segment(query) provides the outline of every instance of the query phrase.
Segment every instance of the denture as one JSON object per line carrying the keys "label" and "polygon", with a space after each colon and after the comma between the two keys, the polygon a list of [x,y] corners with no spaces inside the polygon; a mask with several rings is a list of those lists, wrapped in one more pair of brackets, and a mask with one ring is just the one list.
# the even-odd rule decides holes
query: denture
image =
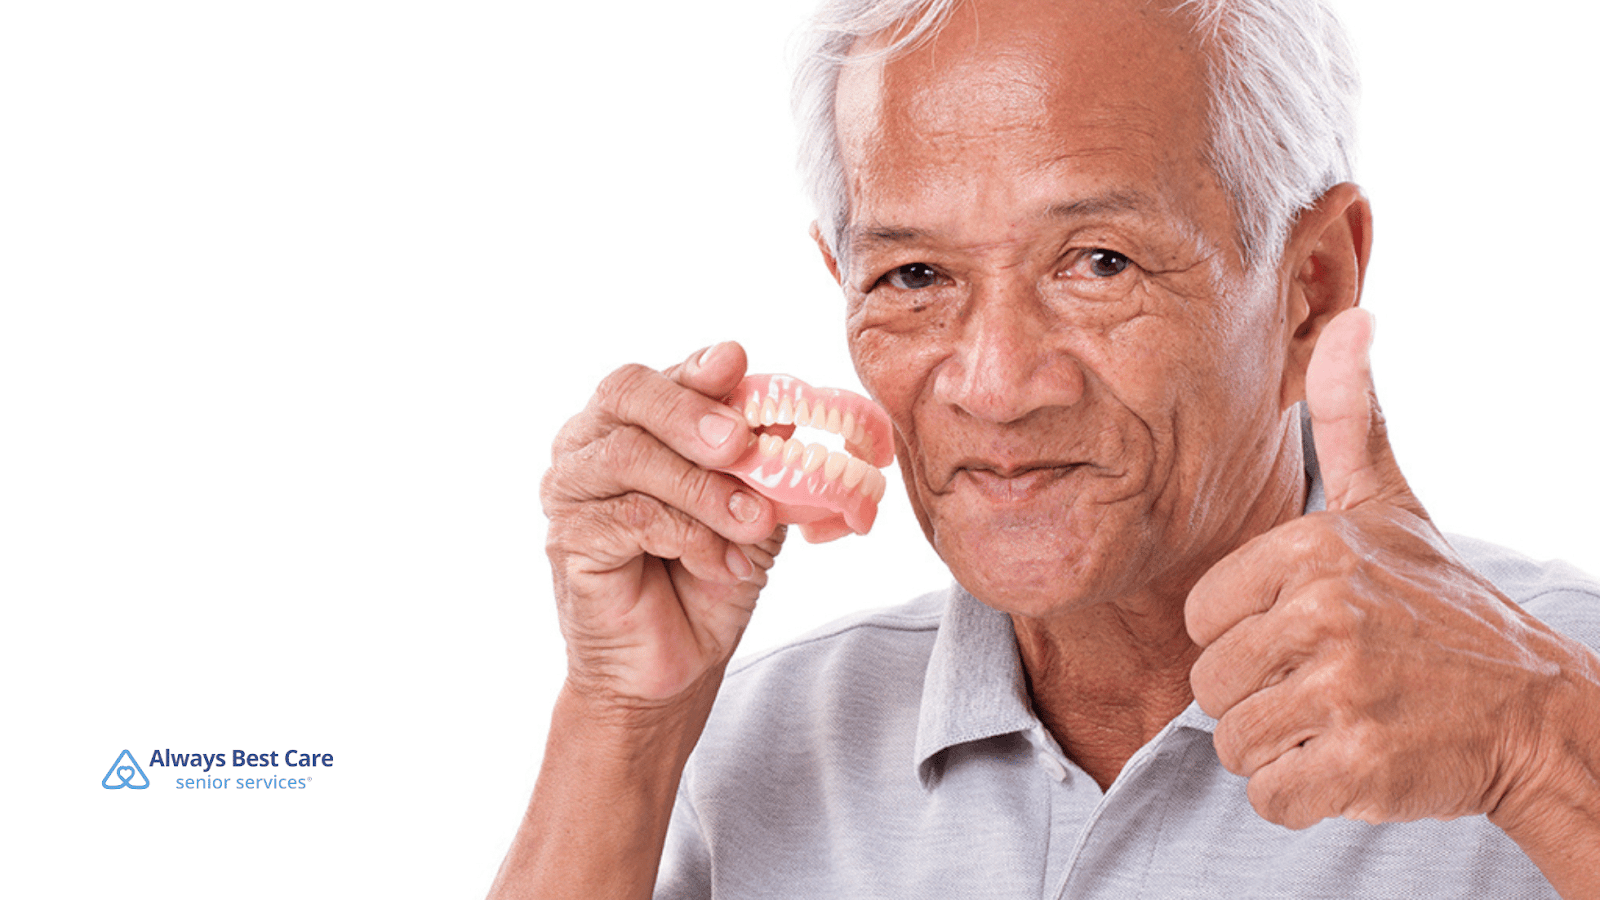
{"label": "denture", "polygon": [[[731,466],[719,470],[734,475],[775,504],[778,522],[798,525],[807,542],[828,542],[850,533],[865,534],[870,530],[888,482],[880,469],[894,460],[890,419],[873,401],[847,390],[813,387],[792,376],[771,374],[747,376],[723,402],[741,412],[756,437],[745,454]],[[816,427],[843,437],[845,452],[831,451],[821,443],[806,443],[793,436],[797,426]]]}

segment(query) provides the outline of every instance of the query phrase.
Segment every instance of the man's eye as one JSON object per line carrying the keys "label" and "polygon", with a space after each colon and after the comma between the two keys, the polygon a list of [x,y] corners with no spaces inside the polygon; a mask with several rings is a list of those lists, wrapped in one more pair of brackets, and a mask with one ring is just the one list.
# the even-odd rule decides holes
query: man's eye
{"label": "man's eye", "polygon": [[1093,277],[1100,278],[1109,278],[1121,273],[1130,265],[1130,259],[1118,253],[1100,247],[1089,252],[1086,257],[1084,263],[1087,273]]}
{"label": "man's eye", "polygon": [[895,268],[886,274],[883,279],[893,287],[904,290],[920,290],[933,286],[939,282],[940,276],[934,269],[924,263],[912,263]]}

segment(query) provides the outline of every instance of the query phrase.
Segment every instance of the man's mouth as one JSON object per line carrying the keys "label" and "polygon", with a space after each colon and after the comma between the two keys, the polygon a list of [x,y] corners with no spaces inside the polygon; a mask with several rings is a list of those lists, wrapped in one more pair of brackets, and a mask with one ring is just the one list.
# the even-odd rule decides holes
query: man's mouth
{"label": "man's mouth", "polygon": [[957,480],[964,480],[982,496],[994,502],[1014,502],[1027,500],[1052,484],[1082,468],[1082,463],[1042,462],[1016,466],[1005,466],[976,463],[962,464],[951,478],[952,488]]}
{"label": "man's mouth", "polygon": [[[879,469],[893,461],[891,425],[886,413],[870,400],[852,392],[830,388],[816,388],[788,375],[752,375],[743,380],[723,402],[741,411],[757,439],[736,463],[720,470],[734,475],[775,503],[779,522],[799,525],[807,541],[822,542],[853,532],[864,534],[870,529],[887,483]],[[831,450],[820,443],[809,444],[793,436],[797,427],[819,428],[844,438],[844,451]]]}

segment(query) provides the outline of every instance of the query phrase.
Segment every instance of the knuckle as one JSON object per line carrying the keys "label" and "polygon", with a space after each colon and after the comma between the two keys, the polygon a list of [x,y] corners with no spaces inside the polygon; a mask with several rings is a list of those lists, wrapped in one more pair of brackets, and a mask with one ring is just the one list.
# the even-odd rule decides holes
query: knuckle
{"label": "knuckle", "polygon": [[641,428],[631,425],[624,425],[608,432],[589,455],[589,464],[598,469],[620,474],[638,472],[647,465],[652,447]]}
{"label": "knuckle", "polygon": [[557,518],[560,506],[560,496],[561,492],[559,486],[560,476],[557,466],[551,466],[544,473],[540,481],[540,489],[539,493],[542,511],[546,517],[553,520]]}
{"label": "knuckle", "polygon": [[642,532],[650,529],[661,519],[662,511],[660,504],[652,498],[636,492],[631,492],[617,498],[614,508],[614,519],[620,527],[633,532]]}
{"label": "knuckle", "polygon": [[1269,822],[1293,828],[1287,816],[1287,804],[1276,780],[1268,773],[1260,773],[1250,779],[1247,786],[1247,798],[1259,816]]}
{"label": "knuckle", "polygon": [[595,399],[604,408],[615,410],[624,405],[627,399],[641,390],[648,381],[660,373],[642,364],[630,363],[616,369],[603,378],[596,390]]}
{"label": "knuckle", "polygon": [[1243,755],[1242,744],[1236,717],[1231,715],[1218,721],[1213,736],[1213,744],[1219,760],[1225,769],[1235,774],[1244,775],[1242,768]]}
{"label": "knuckle", "polygon": [[551,460],[556,462],[576,449],[584,443],[584,436],[590,429],[593,416],[588,412],[581,412],[567,420],[558,431],[551,444]]}
{"label": "knuckle", "polygon": [[1286,537],[1294,553],[1303,558],[1313,559],[1324,565],[1341,561],[1349,556],[1352,549],[1344,533],[1343,522],[1338,513],[1320,512],[1301,517],[1292,524]]}
{"label": "knuckle", "polygon": [[693,466],[686,466],[677,474],[675,488],[690,508],[697,510],[714,510],[718,508],[718,484],[707,471]]}
{"label": "knuckle", "polygon": [[1324,579],[1307,588],[1300,596],[1301,620],[1307,630],[1311,646],[1319,646],[1331,641],[1345,642],[1357,638],[1367,617],[1364,611],[1340,579]]}

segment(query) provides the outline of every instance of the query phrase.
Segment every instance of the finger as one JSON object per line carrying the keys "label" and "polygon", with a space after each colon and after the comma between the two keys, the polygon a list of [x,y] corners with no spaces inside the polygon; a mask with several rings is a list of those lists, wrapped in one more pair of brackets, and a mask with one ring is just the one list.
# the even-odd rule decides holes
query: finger
{"label": "finger", "polygon": [[540,494],[548,515],[555,516],[561,506],[640,492],[656,498],[702,522],[729,540],[748,543],[759,541],[771,533],[777,516],[772,504],[734,478],[696,466],[638,426],[619,426],[558,461],[547,474]]}
{"label": "finger", "polygon": [[1215,564],[1192,588],[1184,607],[1187,630],[1197,645],[1207,647],[1246,618],[1266,612],[1278,604],[1285,593],[1295,591],[1319,575],[1326,566],[1350,553],[1350,544],[1339,534],[1340,523],[1332,517],[1313,515],[1296,518],[1254,538]]}
{"label": "finger", "polygon": [[1220,720],[1251,696],[1283,682],[1296,672],[1313,654],[1304,635],[1309,630],[1301,620],[1263,613],[1247,617],[1225,632],[1204,650],[1191,669],[1190,680],[1195,700],[1205,713]]}
{"label": "finger", "polygon": [[785,526],[779,524],[768,537],[755,544],[740,546],[746,556],[758,567],[764,569],[770,569],[781,549]]}
{"label": "finger", "polygon": [[1354,806],[1361,788],[1335,742],[1325,737],[1318,737],[1288,749],[1273,761],[1257,770],[1247,785],[1247,796],[1256,812],[1267,820],[1295,830],[1304,829],[1325,819],[1342,815]]}
{"label": "finger", "polygon": [[1296,679],[1249,695],[1219,718],[1212,739],[1219,759],[1230,772],[1249,778],[1291,750],[1315,738],[1325,730],[1327,714],[1319,704],[1306,701]]}
{"label": "finger", "polygon": [[1323,330],[1311,355],[1306,378],[1306,399],[1312,423],[1313,438],[1329,511],[1343,511],[1372,500],[1391,500],[1421,513],[1393,456],[1372,378],[1370,352],[1374,323],[1371,313],[1354,307],[1334,318]]}
{"label": "finger", "polygon": [[[743,371],[744,353],[736,344],[726,343],[711,347],[665,374],[638,364],[624,365],[602,380],[585,414],[574,419],[559,434],[554,448],[556,459],[596,439],[618,424],[636,425],[655,436],[676,453],[706,468],[729,466],[743,454],[753,437],[741,413],[719,402],[739,380],[730,373]],[[679,382],[680,378],[708,388],[710,395]]]}
{"label": "finger", "polygon": [[721,537],[703,523],[653,497],[638,492],[568,507],[560,517],[553,518],[546,542],[552,556],[565,559],[569,574],[608,574],[635,562],[642,554],[679,561],[690,574],[703,581],[725,583],[764,578],[764,570],[756,567],[736,544]]}
{"label": "finger", "polygon": [[685,362],[669,368],[665,374],[681,384],[706,396],[719,400],[729,395],[743,378],[748,365],[745,350],[736,342],[728,341],[710,346],[690,356]]}

